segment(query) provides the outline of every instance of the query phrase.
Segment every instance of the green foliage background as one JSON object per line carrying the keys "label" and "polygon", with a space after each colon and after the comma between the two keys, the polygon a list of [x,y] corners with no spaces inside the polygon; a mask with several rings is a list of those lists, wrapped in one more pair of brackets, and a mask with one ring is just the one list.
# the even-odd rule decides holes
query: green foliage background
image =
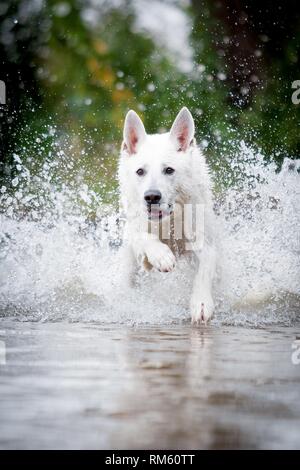
{"label": "green foliage background", "polygon": [[[10,83],[19,98],[18,105],[10,98],[8,105],[14,107],[12,119],[2,125],[2,137],[5,142],[2,158],[2,179],[6,181],[13,177],[12,152],[20,153],[35,169],[47,159],[56,158],[60,148],[71,162],[72,171],[64,173],[64,179],[76,180],[80,173],[86,182],[109,200],[115,193],[117,156],[122,136],[123,119],[128,109],[134,108],[141,116],[149,133],[168,129],[182,105],[188,106],[195,117],[198,142],[205,146],[210,163],[219,171],[223,156],[236,152],[237,145],[242,139],[261,148],[268,158],[275,158],[279,165],[285,156],[296,157],[300,155],[299,107],[291,103],[292,82],[300,78],[299,63],[300,29],[295,28],[296,33],[286,42],[279,57],[269,58],[263,41],[259,46],[260,53],[267,56],[261,67],[262,85],[256,88],[251,100],[245,105],[232,100],[232,82],[227,78],[229,66],[217,45],[222,43],[226,27],[214,12],[214,2],[202,1],[200,14],[194,3],[174,2],[190,22],[189,42],[193,52],[193,71],[183,72],[166,49],[145,32],[138,30],[135,25],[136,15],[133,2],[124,0],[116,7],[108,6],[108,2],[100,2],[101,20],[94,28],[87,24],[82,13],[87,4],[79,0],[58,1],[50,0],[44,2],[39,10],[30,10],[30,1],[3,1],[7,8],[2,7],[0,28],[5,26],[4,21],[13,21],[10,31],[14,36],[14,46],[1,44],[5,67],[20,78]],[[21,16],[26,5],[30,14]]]}

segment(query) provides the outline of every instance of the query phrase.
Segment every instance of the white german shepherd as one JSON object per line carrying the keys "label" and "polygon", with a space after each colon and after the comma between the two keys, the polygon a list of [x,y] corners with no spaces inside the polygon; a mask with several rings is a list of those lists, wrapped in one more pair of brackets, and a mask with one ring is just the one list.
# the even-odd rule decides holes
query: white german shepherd
{"label": "white german shepherd", "polygon": [[195,275],[190,305],[192,323],[207,323],[213,313],[214,307],[212,295],[212,283],[215,271],[216,259],[214,236],[214,217],[212,203],[211,181],[205,159],[195,142],[194,134],[195,130],[193,118],[189,110],[184,106],[176,118],[169,133],[148,135],[139,116],[131,109],[126,116],[124,128],[124,139],[122,144],[119,169],[119,176],[121,195],[121,202],[125,211],[127,220],[124,238],[127,242],[126,268],[130,277],[138,263],[148,270],[153,268],[162,272],[169,272],[174,268],[178,257],[190,253],[197,258]]}

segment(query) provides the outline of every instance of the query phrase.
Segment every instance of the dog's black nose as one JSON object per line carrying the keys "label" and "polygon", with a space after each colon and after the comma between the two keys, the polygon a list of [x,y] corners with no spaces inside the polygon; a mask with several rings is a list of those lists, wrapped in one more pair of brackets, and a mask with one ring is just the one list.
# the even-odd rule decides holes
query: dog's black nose
{"label": "dog's black nose", "polygon": [[158,204],[160,201],[162,196],[160,191],[156,190],[149,190],[145,192],[144,197],[144,198],[148,205],[154,204]]}

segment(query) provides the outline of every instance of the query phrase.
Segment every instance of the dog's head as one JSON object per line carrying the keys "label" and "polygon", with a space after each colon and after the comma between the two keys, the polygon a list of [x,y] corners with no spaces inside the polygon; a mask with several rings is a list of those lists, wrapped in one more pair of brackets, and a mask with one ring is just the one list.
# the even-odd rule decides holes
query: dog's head
{"label": "dog's head", "polygon": [[120,179],[127,198],[133,204],[137,204],[147,214],[149,219],[160,219],[171,214],[176,203],[181,203],[184,192],[188,192],[188,187],[192,170],[189,157],[195,145],[194,133],[195,131],[193,118],[189,110],[184,106],[177,116],[171,128],[170,132],[163,134],[148,135],[140,118],[133,110],[129,111],[126,117],[124,127],[124,137],[121,152]]}

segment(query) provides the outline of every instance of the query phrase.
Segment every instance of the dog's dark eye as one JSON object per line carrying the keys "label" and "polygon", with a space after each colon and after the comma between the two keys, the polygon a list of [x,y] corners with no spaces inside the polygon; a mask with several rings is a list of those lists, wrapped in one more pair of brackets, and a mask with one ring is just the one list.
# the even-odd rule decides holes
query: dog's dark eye
{"label": "dog's dark eye", "polygon": [[144,169],[140,168],[136,171],[136,172],[138,176],[143,176],[145,173]]}
{"label": "dog's dark eye", "polygon": [[173,174],[175,171],[173,168],[169,167],[167,167],[166,169],[165,167],[164,173],[169,175]]}

